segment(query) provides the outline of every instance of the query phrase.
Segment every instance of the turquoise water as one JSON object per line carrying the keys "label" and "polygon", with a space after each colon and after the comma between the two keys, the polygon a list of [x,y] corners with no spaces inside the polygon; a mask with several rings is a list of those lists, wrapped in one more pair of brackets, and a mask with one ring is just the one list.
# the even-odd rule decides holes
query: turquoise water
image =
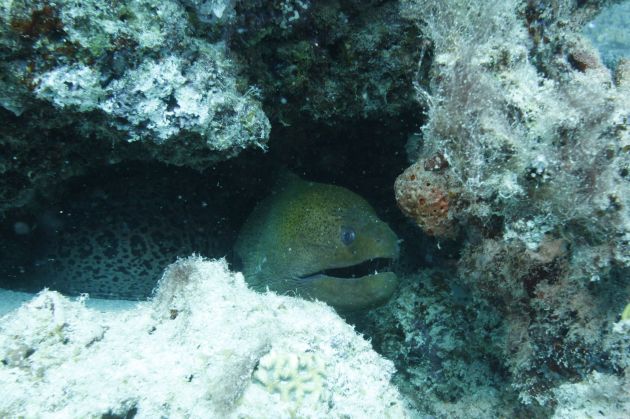
{"label": "turquoise water", "polygon": [[594,19],[585,25],[584,33],[593,43],[599,50],[603,60],[606,65],[611,68],[615,68],[616,64],[620,58],[628,58],[630,55],[630,30],[628,30],[628,24],[630,21],[630,2],[626,1],[609,7],[601,13]]}

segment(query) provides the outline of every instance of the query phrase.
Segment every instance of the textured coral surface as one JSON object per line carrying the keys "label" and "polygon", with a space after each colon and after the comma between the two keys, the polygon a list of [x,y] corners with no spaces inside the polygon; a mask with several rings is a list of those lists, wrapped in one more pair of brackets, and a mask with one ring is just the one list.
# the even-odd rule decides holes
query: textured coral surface
{"label": "textured coral surface", "polygon": [[256,89],[243,83],[239,76],[239,68],[228,56],[224,40],[210,31],[197,31],[184,6],[176,1],[155,3],[140,0],[107,4],[97,1],[78,2],[69,0],[52,3],[36,0],[23,2],[5,1],[0,7],[0,73],[0,119],[4,128],[0,140],[4,157],[0,162],[0,172],[9,182],[0,182],[0,211],[27,204],[35,193],[43,193],[63,180],[84,173],[87,169],[124,160],[152,160],[201,169],[217,161],[232,157],[248,147],[264,148],[269,136],[270,124],[257,97]]}
{"label": "textured coral surface", "polygon": [[414,220],[423,231],[432,236],[453,237],[456,231],[456,225],[453,216],[457,196],[456,187],[446,171],[438,164],[429,159],[429,163],[420,161],[415,163],[404,171],[396,180],[394,187],[397,202],[402,211]]}
{"label": "textured coral surface", "polygon": [[0,385],[3,389],[0,411],[2,417],[90,417],[131,415],[140,418],[184,416],[191,417],[409,417],[400,393],[389,382],[394,367],[375,351],[326,305],[273,294],[262,295],[247,289],[242,275],[229,273],[224,261],[207,261],[194,257],[174,263],[167,269],[153,300],[122,311],[97,311],[86,307],[84,300],[71,300],[51,291],[44,291],[0,321]]}

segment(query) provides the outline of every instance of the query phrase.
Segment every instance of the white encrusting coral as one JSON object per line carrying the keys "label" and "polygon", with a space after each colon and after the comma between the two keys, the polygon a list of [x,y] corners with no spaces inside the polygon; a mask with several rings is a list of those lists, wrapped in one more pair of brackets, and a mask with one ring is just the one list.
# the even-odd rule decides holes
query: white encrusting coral
{"label": "white encrusting coral", "polygon": [[558,402],[553,417],[554,419],[571,418],[618,417],[626,417],[630,411],[630,397],[628,397],[628,378],[600,373],[593,371],[584,381],[564,384],[553,390]]}
{"label": "white encrusting coral", "polygon": [[230,273],[225,262],[193,257],[176,262],[167,269],[152,300],[127,310],[102,312],[87,308],[84,299],[73,300],[47,289],[0,320],[0,385],[3,395],[0,401],[0,416],[47,417],[93,417],[134,414],[136,418],[154,417],[406,417],[408,413],[399,393],[390,383],[394,365],[372,350],[371,346],[325,304],[272,294],[259,294],[248,289],[241,274]]}

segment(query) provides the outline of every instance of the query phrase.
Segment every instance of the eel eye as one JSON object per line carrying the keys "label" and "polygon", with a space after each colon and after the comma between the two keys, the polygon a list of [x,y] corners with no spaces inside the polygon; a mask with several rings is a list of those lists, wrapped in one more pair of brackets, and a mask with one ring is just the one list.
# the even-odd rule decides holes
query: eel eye
{"label": "eel eye", "polygon": [[349,227],[342,227],[341,231],[341,235],[340,235],[342,243],[346,245],[349,245],[355,240],[356,236],[355,230]]}

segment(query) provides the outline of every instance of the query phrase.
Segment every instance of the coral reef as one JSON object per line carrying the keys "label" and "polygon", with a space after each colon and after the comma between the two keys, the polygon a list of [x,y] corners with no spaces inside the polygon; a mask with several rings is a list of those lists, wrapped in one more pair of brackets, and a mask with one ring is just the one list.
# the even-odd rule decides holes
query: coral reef
{"label": "coral reef", "polygon": [[95,1],[77,3],[69,0],[52,3],[36,0],[24,2],[3,2],[1,18],[0,117],[5,126],[0,143],[7,158],[0,161],[0,170],[10,182],[0,185],[1,211],[29,204],[37,195],[54,196],[59,181],[83,174],[88,169],[119,161],[154,160],[201,169],[249,148],[265,148],[271,129],[267,117],[282,126],[297,126],[321,122],[327,124],[396,116],[421,109],[409,88],[416,66],[418,29],[412,23],[400,18],[397,2],[279,0],[270,2],[237,2],[225,0],[166,1],[157,6],[142,0],[132,0],[104,6]]}
{"label": "coral reef", "polygon": [[623,369],[623,374],[606,374],[595,371],[590,372],[581,382],[563,384],[552,390],[558,406],[554,410],[553,418],[578,417],[594,417],[598,416],[609,417],[626,417],[630,411],[630,399],[628,395],[630,364],[630,354],[627,349],[630,344],[630,319],[624,317],[625,312],[630,310],[629,304],[622,315],[622,319],[613,325],[613,335],[622,339],[621,350],[615,354]]}
{"label": "coral reef", "polygon": [[173,264],[166,270],[153,300],[124,311],[102,312],[86,308],[84,299],[73,301],[53,291],[44,291],[15,311],[3,317],[0,323],[0,383],[3,389],[0,411],[1,416],[47,416],[90,417],[131,415],[138,418],[183,416],[194,417],[409,417],[398,391],[388,383],[393,370],[392,364],[374,352],[367,341],[360,337],[327,306],[270,293],[265,295],[248,290],[241,274],[230,274],[224,261],[208,261],[193,257]]}
{"label": "coral reef", "polygon": [[[338,127],[341,120],[363,123],[369,118],[397,117],[421,109],[409,87],[416,68],[418,30],[412,23],[400,18],[397,2],[363,1],[342,2],[290,0],[239,2],[224,0],[166,1],[157,6],[142,0],[125,1],[105,6],[93,1],[79,3],[69,0],[53,3],[36,0],[24,2],[3,2],[1,8],[0,120],[6,128],[0,138],[3,155],[0,172],[7,181],[0,184],[0,215],[9,209],[30,205],[34,199],[55,197],[60,181],[84,174],[93,168],[123,161],[154,160],[202,170],[247,148],[264,149],[271,130],[268,118],[281,127],[301,127],[309,131],[317,122]],[[290,133],[291,143],[295,141],[295,132]]]}
{"label": "coral reef", "polygon": [[[606,295],[595,289],[593,295],[566,283],[538,289],[540,296],[530,300],[524,290],[510,282],[510,264],[525,266],[532,265],[532,276],[546,273],[546,265],[567,255],[561,243],[549,243],[544,253],[531,254],[527,249],[514,249],[514,254],[528,254],[512,262],[510,253],[497,261],[490,246],[484,249],[495,266],[492,277],[483,278],[489,267],[478,267],[480,274],[471,281],[454,270],[434,269],[401,278],[402,285],[397,295],[387,305],[372,311],[357,321],[361,331],[372,337],[375,349],[394,361],[397,370],[393,381],[413,405],[416,411],[429,415],[460,418],[505,416],[524,417],[576,417],[565,412],[580,408],[578,400],[603,411],[629,412],[625,400],[630,352],[630,321],[623,320],[613,323],[620,315],[620,311],[610,310],[602,301],[618,306],[619,299],[615,294],[623,285],[622,278],[610,284]],[[584,381],[579,386],[591,386],[591,375],[599,375],[606,378],[606,391],[595,389],[592,396],[581,398],[569,397],[577,379]],[[513,307],[504,307],[505,300],[512,301]],[[515,301],[511,293],[520,293],[520,298]]]}
{"label": "coral reef", "polygon": [[265,110],[274,123],[285,125],[295,125],[320,121],[329,125],[337,125],[342,121],[360,123],[368,118],[397,117],[408,109],[420,110],[410,86],[416,67],[416,56],[419,48],[417,41],[418,31],[413,24],[400,18],[397,2],[372,0],[328,1],[290,0],[266,1],[256,0],[236,3],[238,29],[231,39],[232,49],[238,52],[251,83],[260,86],[264,96]]}
{"label": "coral reef", "polygon": [[[418,98],[427,108],[428,120],[418,135],[412,136],[408,148],[415,163],[400,176],[395,185],[399,205],[428,234],[442,231],[456,220],[463,228],[462,253],[453,276],[453,285],[467,289],[474,304],[488,302],[487,315],[502,319],[493,336],[502,366],[509,372],[509,384],[518,391],[521,402],[551,410],[556,396],[550,389],[567,380],[585,379],[590,371],[621,376],[625,365],[617,354],[623,351],[623,339],[608,332],[630,295],[630,210],[630,195],[627,114],[630,104],[622,68],[615,77],[602,63],[599,53],[579,31],[605,3],[495,1],[482,4],[465,0],[434,2],[409,0],[402,3],[403,15],[416,22],[431,45],[421,66],[429,67],[427,80],[419,76],[416,85]],[[429,171],[436,155],[446,160],[436,172]],[[423,180],[439,188],[419,188]],[[455,196],[456,205],[446,198]]]}
{"label": "coral reef", "polygon": [[[216,161],[231,157],[247,147],[264,148],[269,135],[270,124],[260,105],[255,87],[244,86],[238,75],[239,69],[228,56],[223,38],[206,32],[197,33],[185,8],[177,1],[162,2],[158,5],[144,1],[119,2],[105,7],[99,1],[77,2],[71,0],[52,3],[34,0],[26,2],[3,2],[0,16],[1,74],[0,117],[7,128],[0,139],[4,157],[0,163],[0,172],[13,181],[0,185],[1,210],[26,204],[35,192],[43,193],[60,181],[82,173],[88,168],[127,159],[154,160],[201,169]],[[212,13],[220,14],[216,3]],[[205,11],[205,3],[196,5]]]}
{"label": "coral reef", "polygon": [[[3,18],[4,31],[0,36],[5,47],[3,64],[7,73],[24,87],[20,96],[12,88],[1,102],[18,117],[28,112],[42,100],[61,110],[68,108],[80,113],[97,112],[101,118],[96,121],[111,126],[109,137],[127,141],[144,140],[159,144],[185,134],[196,134],[201,138],[189,137],[191,148],[199,141],[210,150],[223,150],[264,144],[270,127],[252,93],[237,89],[236,69],[227,57],[221,41],[195,37],[184,10],[177,2],[163,2],[155,10],[148,2],[136,1],[105,7],[96,2],[59,2],[54,5],[35,1],[22,4],[8,3]],[[98,130],[86,124],[84,134]],[[29,63],[18,71],[16,63]]]}
{"label": "coral reef", "polygon": [[489,307],[487,302],[480,300],[473,301],[470,291],[453,274],[443,270],[431,269],[401,279],[402,284],[397,295],[385,306],[372,311],[359,321],[359,329],[370,336],[374,336],[373,344],[378,351],[394,361],[397,370],[393,381],[413,405],[415,410],[431,417],[489,417],[519,415],[535,415],[540,412],[519,410],[515,392],[505,385],[508,373],[501,364],[500,341],[494,338],[500,334],[502,323],[500,316]]}
{"label": "coral reef", "polygon": [[[122,238],[134,216],[154,225],[139,243],[162,243],[160,222],[144,214],[182,218],[171,226],[194,236],[184,251],[204,251],[208,243],[213,256],[228,254],[249,209],[271,189],[272,174],[282,165],[307,178],[359,191],[403,241],[395,269],[402,285],[389,303],[371,312],[345,314],[390,362],[384,360],[324,305],[247,291],[241,276],[228,274],[223,264],[190,259],[169,267],[154,300],[125,313],[99,314],[54,293],[45,292],[2,321],[0,379],[10,391],[0,402],[0,414],[20,412],[26,417],[49,411],[67,416],[106,415],[170,416],[202,414],[220,416],[400,416],[407,412],[390,378],[419,415],[442,417],[561,417],[600,414],[627,417],[630,278],[630,61],[624,41],[628,1],[442,0],[272,0],[168,0],[157,5],[145,0],[128,0],[115,3],[29,0],[0,2],[0,220],[0,261],[4,268],[34,258],[31,245],[48,223],[59,241],[79,228],[91,239],[88,219],[92,213],[102,223],[121,219],[115,227]],[[97,192],[103,187],[90,186],[80,205],[60,205],[88,169],[95,180],[108,167],[136,168],[156,162],[186,205],[160,205],[162,193],[149,200],[125,177],[112,176],[125,197]],[[132,217],[98,216],[117,205],[135,213]],[[164,257],[179,254],[173,248],[147,260],[153,273]],[[82,257],[81,241],[69,241],[71,260]],[[65,404],[68,396],[89,397],[91,404]],[[184,177],[165,164],[200,170]],[[123,348],[114,363],[105,348]],[[217,203],[217,212],[206,212],[207,202]],[[154,175],[143,181],[161,189]],[[79,263],[66,272],[85,272]],[[87,202],[102,211],[84,211]],[[75,276],[90,284],[89,273]]]}

